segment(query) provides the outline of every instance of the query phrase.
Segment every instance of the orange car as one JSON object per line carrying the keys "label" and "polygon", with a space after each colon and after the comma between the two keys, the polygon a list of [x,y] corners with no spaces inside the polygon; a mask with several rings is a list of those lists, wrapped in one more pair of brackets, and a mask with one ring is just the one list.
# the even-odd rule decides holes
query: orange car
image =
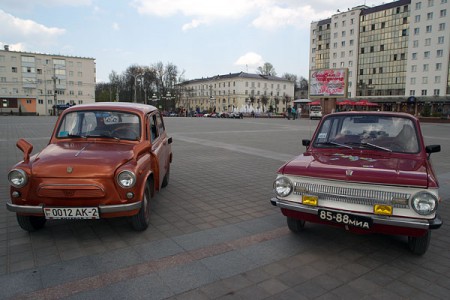
{"label": "orange car", "polygon": [[96,104],[77,105],[66,109],[59,117],[48,145],[40,152],[31,156],[33,146],[23,138],[18,141],[17,146],[24,154],[23,160],[15,165],[8,174],[11,202],[6,203],[8,210],[16,213],[19,225],[25,230],[32,231],[42,228],[48,219],[95,219],[128,216],[134,229],[140,231],[144,230],[148,227],[150,219],[150,201],[156,192],[168,185],[172,158],[171,148],[172,138],[167,136],[163,118],[158,109],[153,106],[133,103],[94,103]]}

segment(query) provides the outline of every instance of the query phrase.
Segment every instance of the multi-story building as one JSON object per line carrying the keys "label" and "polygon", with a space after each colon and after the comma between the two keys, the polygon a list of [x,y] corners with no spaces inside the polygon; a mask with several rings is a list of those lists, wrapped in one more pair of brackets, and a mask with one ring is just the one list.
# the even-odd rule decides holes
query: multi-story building
{"label": "multi-story building", "polygon": [[35,114],[40,115],[51,115],[58,114],[58,111],[72,105],[95,102],[95,90],[96,78],[95,59],[87,58],[13,51],[10,51],[8,46],[4,46],[4,50],[0,50],[0,106],[2,114],[11,113]]}
{"label": "multi-story building", "polygon": [[373,7],[358,6],[343,12],[338,12],[330,18],[311,23],[310,52],[310,70],[348,68],[347,97],[351,99],[367,99],[379,103],[384,110],[406,111],[417,114],[423,111],[427,105],[431,112],[444,113],[450,111],[450,16],[450,5],[448,0],[401,0]]}
{"label": "multi-story building", "polygon": [[226,75],[219,75],[212,77],[185,81],[179,85],[181,93],[178,107],[188,110],[226,112],[252,110],[250,111],[265,112],[271,110],[275,112],[283,112],[294,98],[294,82],[275,76],[270,76],[240,72]]}

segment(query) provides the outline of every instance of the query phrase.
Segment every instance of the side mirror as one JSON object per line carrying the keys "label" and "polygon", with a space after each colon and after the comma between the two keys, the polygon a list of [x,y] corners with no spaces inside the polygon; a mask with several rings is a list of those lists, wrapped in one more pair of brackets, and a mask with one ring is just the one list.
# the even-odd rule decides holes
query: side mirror
{"label": "side mirror", "polygon": [[436,153],[441,151],[441,146],[439,145],[429,145],[425,147],[426,154],[427,152],[428,154],[428,158],[430,157],[431,153]]}
{"label": "side mirror", "polygon": [[168,140],[168,144],[171,144],[173,141],[171,136]]}
{"label": "side mirror", "polygon": [[302,145],[306,147],[308,147],[309,146],[311,141],[308,139],[303,139],[302,141]]}

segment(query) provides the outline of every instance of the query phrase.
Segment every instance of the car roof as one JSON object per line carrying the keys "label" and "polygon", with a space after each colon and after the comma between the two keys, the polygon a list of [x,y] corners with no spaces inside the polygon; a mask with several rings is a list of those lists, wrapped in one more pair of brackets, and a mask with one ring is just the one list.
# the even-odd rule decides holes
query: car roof
{"label": "car roof", "polygon": [[327,115],[330,116],[349,115],[353,116],[362,115],[370,115],[385,116],[389,116],[393,117],[395,116],[399,117],[408,118],[416,120],[418,120],[416,117],[408,113],[400,112],[379,111],[344,111],[342,112],[335,112],[331,114]]}
{"label": "car roof", "polygon": [[142,114],[146,114],[153,111],[158,109],[154,106],[140,103],[122,102],[96,102],[94,103],[75,105],[65,110],[64,113],[81,110],[121,110],[138,113]]}

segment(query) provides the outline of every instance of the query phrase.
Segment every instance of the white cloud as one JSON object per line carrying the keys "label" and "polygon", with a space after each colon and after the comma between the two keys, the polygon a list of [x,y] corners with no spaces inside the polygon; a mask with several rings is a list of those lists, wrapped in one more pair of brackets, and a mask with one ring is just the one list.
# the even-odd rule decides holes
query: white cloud
{"label": "white cloud", "polygon": [[120,30],[120,27],[118,23],[116,22],[115,21],[112,25],[113,30]]}
{"label": "white cloud", "polygon": [[238,58],[234,64],[234,65],[241,66],[245,66],[250,67],[248,66],[255,68],[264,64],[264,60],[263,60],[262,56],[254,52],[249,52]]}
{"label": "white cloud", "polygon": [[0,41],[0,46],[3,50],[4,48],[4,46],[8,45],[10,51],[20,51],[18,52],[26,51],[25,47],[22,43],[10,44],[5,44],[1,42]]}
{"label": "white cloud", "polygon": [[9,41],[13,42],[20,40],[31,40],[36,41],[40,43],[47,43],[55,41],[58,36],[65,34],[65,30],[60,28],[52,27],[47,27],[43,25],[31,20],[21,19],[13,16],[0,10],[0,35],[4,41],[2,42]]}

